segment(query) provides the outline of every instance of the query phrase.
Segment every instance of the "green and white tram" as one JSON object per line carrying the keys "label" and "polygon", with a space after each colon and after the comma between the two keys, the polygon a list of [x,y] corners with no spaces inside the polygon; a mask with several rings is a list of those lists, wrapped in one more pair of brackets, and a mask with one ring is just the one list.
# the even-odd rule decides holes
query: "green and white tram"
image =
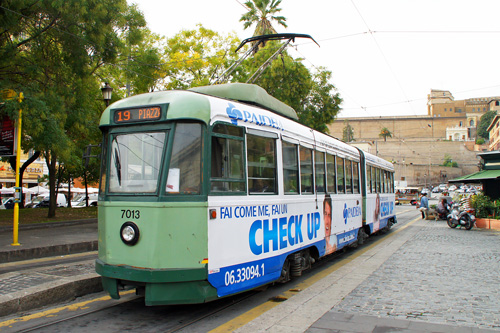
{"label": "green and white tram", "polygon": [[275,281],[285,281],[300,274],[319,258],[358,241],[380,229],[388,229],[395,222],[394,205],[393,167],[391,163],[352,147],[336,139],[299,124],[294,110],[269,95],[259,86],[238,83],[194,88],[188,91],[169,91],[144,94],[124,99],[113,104],[104,111],[100,124],[103,135],[102,167],[99,200],[99,253],[95,270],[102,276],[104,289],[116,299],[122,289],[135,288],[139,294],[144,294],[146,305],[198,303],[241,292]]}

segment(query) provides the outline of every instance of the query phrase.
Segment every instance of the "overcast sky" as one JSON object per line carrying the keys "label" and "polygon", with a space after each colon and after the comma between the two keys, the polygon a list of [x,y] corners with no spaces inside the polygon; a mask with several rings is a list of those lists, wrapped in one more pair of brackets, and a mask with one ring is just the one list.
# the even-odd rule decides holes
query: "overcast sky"
{"label": "overcast sky", "polygon": [[[290,51],[295,56],[305,58],[304,64],[309,67],[325,67],[332,72],[332,81],[343,99],[341,117],[360,116],[421,115],[427,114],[427,96],[431,89],[450,90],[455,99],[496,96],[500,96],[500,0],[283,0],[281,4],[282,14],[287,19],[288,29],[272,24],[278,32],[310,34],[321,46],[305,40],[296,39],[296,50]],[[145,16],[151,31],[170,38],[183,29],[196,29],[196,24],[200,23],[205,27],[223,34],[235,32],[241,40],[252,36],[254,27],[244,30],[240,18],[245,11],[242,0],[186,0],[180,1],[162,0],[128,0],[129,3],[136,3]]]}

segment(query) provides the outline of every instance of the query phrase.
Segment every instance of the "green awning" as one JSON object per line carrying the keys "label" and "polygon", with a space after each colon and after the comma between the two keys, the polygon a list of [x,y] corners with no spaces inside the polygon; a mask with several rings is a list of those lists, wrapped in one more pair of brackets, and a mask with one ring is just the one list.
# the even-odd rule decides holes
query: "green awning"
{"label": "green awning", "polygon": [[449,182],[464,183],[479,183],[484,180],[491,180],[500,179],[500,170],[484,170],[472,174],[449,180]]}

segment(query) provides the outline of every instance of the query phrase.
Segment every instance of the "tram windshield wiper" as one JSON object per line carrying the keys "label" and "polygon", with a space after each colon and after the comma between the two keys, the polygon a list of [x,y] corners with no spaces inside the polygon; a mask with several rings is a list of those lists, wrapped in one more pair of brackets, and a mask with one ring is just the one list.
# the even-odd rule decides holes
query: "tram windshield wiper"
{"label": "tram windshield wiper", "polygon": [[121,186],[121,169],[120,156],[119,151],[117,147],[116,146],[114,152],[115,162],[115,166],[117,174],[118,182],[119,186]]}

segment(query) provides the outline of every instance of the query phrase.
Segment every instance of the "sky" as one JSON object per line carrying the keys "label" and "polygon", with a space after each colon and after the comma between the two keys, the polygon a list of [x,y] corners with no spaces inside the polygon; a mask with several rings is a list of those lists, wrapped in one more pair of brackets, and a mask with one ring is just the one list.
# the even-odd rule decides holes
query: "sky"
{"label": "sky", "polygon": [[[456,100],[479,97],[500,96],[500,18],[500,0],[282,0],[280,7],[288,28],[272,24],[279,33],[295,33],[311,35],[321,47],[306,39],[297,39],[289,52],[295,57],[304,58],[304,64],[311,69],[323,67],[332,72],[332,81],[343,100],[339,117],[407,116],[427,114],[427,97],[431,89],[449,90]],[[246,11],[242,0],[186,0],[180,1],[162,0],[127,0],[130,4],[134,2],[143,13],[152,32],[170,38],[183,29],[193,30],[198,23],[223,35],[233,32],[242,40],[251,37],[255,27],[244,30],[240,18]]]}

